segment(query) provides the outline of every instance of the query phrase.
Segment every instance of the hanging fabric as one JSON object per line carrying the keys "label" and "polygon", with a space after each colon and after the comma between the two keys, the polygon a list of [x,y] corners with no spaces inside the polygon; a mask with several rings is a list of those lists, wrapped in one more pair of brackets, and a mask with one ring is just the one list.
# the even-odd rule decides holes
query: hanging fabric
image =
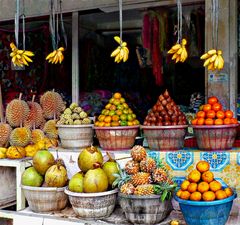
{"label": "hanging fabric", "polygon": [[[24,0],[23,1],[23,12],[21,16],[20,13],[20,0],[16,0],[16,4],[15,21],[15,41],[16,45],[12,42],[11,41],[10,46],[12,51],[10,54],[10,55],[12,58],[12,62],[14,66],[20,67],[29,66],[28,62],[32,62],[32,60],[30,57],[34,56],[33,52],[25,50],[25,7]],[[22,19],[22,28],[23,38],[22,42],[23,50],[19,50],[19,22],[21,17]]]}
{"label": "hanging fabric", "polygon": [[[61,64],[64,59],[64,57],[63,52],[66,50],[67,46],[67,36],[65,30],[63,21],[62,8],[62,0],[58,0],[56,1],[56,5],[54,4],[55,2],[54,0],[49,0],[50,10],[49,25],[51,36],[53,52],[49,53],[46,59],[49,63],[56,64]],[[65,48],[61,46],[62,47],[59,47],[59,43],[61,40],[61,36],[59,33],[59,22],[60,24],[60,29],[64,40]]]}

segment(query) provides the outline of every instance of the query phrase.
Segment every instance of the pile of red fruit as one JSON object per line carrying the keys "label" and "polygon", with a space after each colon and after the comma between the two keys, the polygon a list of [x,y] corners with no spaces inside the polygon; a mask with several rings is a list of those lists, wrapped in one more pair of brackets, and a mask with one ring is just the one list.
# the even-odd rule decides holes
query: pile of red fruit
{"label": "pile of red fruit", "polygon": [[162,94],[160,95],[156,103],[149,112],[144,121],[143,125],[148,126],[160,126],[181,125],[186,125],[187,123],[186,117],[183,112],[180,111],[180,107],[176,105],[174,101],[170,96],[167,90]]}
{"label": "pile of red fruit", "polygon": [[221,125],[238,124],[238,120],[235,118],[233,118],[233,112],[230,110],[228,110],[224,111],[222,106],[217,97],[213,96],[211,97],[209,97],[208,100],[207,104],[201,106],[199,111],[196,114],[196,118],[191,121],[192,125]]}

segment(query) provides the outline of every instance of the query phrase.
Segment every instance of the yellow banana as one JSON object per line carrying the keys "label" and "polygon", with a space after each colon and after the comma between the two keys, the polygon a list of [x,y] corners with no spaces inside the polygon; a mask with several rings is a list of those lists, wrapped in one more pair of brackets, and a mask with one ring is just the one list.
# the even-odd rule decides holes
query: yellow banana
{"label": "yellow banana", "polygon": [[24,65],[29,66],[28,62],[26,61],[24,57],[22,57],[21,60]]}
{"label": "yellow banana", "polygon": [[123,62],[126,62],[128,59],[128,54],[129,53],[125,54],[123,58]]}
{"label": "yellow banana", "polygon": [[184,38],[183,38],[181,43],[183,43],[181,44],[185,46],[187,44],[187,40]]}
{"label": "yellow banana", "polygon": [[13,57],[17,54],[15,50],[14,52],[12,52],[11,51],[10,56]]}
{"label": "yellow banana", "polygon": [[177,54],[181,54],[183,50],[183,48],[182,47],[178,49]]}
{"label": "yellow banana", "polygon": [[179,55],[177,55],[175,63],[179,62],[181,60],[181,56]]}
{"label": "yellow banana", "polygon": [[121,47],[126,47],[127,45],[127,43],[126,42],[122,42]]}
{"label": "yellow banana", "polygon": [[26,59],[27,62],[33,62],[31,58],[30,58],[26,55],[23,54],[22,56]]}
{"label": "yellow banana", "polygon": [[17,54],[16,53],[16,57],[19,59],[23,58],[20,56],[22,55]]}
{"label": "yellow banana", "polygon": [[214,62],[217,57],[217,54],[213,54],[215,55],[211,56],[210,61],[210,63]]}
{"label": "yellow banana", "polygon": [[221,55],[218,55],[218,61],[219,59],[218,68],[219,70],[223,69],[224,65],[224,61]]}
{"label": "yellow banana", "polygon": [[179,55],[176,53],[174,55],[173,53],[172,60],[176,59]]}
{"label": "yellow banana", "polygon": [[214,68],[217,69],[219,64],[219,60],[218,55],[214,62]]}
{"label": "yellow banana", "polygon": [[217,53],[218,52],[214,49],[212,49],[207,52],[209,55],[213,55]]}
{"label": "yellow banana", "polygon": [[119,36],[114,36],[114,40],[119,44],[121,44],[122,41],[121,40]]}
{"label": "yellow banana", "polygon": [[214,70],[214,63],[212,62],[213,63],[209,63],[208,68],[208,70]]}
{"label": "yellow banana", "polygon": [[47,60],[55,56],[57,52],[55,49],[54,51],[47,55],[49,56],[46,57],[46,61]]}
{"label": "yellow banana", "polygon": [[24,51],[23,54],[29,56],[30,57],[34,56],[34,53],[30,51]]}
{"label": "yellow banana", "polygon": [[58,50],[62,52],[62,51],[66,50],[62,47],[61,46]]}
{"label": "yellow banana", "polygon": [[207,58],[209,59],[206,59],[203,65],[204,67],[208,66],[209,62],[210,64],[210,59],[212,58]]}
{"label": "yellow banana", "polygon": [[177,50],[170,49],[167,53],[170,54],[172,54],[176,52]]}
{"label": "yellow banana", "polygon": [[222,51],[220,50],[218,50],[217,53],[218,55],[222,55]]}
{"label": "yellow banana", "polygon": [[123,48],[127,53],[128,55],[129,53],[129,49],[127,47],[123,47]]}
{"label": "yellow banana", "polygon": [[124,56],[125,52],[123,48],[121,48],[119,55],[120,53],[120,60],[122,60]]}
{"label": "yellow banana", "polygon": [[13,42],[12,43],[11,41],[10,46],[12,49],[12,51],[16,50],[17,48]]}
{"label": "yellow banana", "polygon": [[17,54],[23,54],[24,50],[17,50]]}
{"label": "yellow banana", "polygon": [[119,62],[120,58],[120,54],[118,54],[115,58],[115,62]]}
{"label": "yellow banana", "polygon": [[202,60],[209,58],[211,56],[207,53],[203,54],[200,58],[201,59],[204,59]]}
{"label": "yellow banana", "polygon": [[121,49],[120,45],[119,47],[114,50],[111,54],[111,55],[109,56],[114,57],[118,54],[119,54],[119,53]]}
{"label": "yellow banana", "polygon": [[185,47],[183,47],[183,50],[180,57],[180,61],[183,62],[187,59],[188,55]]}
{"label": "yellow banana", "polygon": [[58,54],[55,54],[55,55],[52,60],[52,64],[55,64],[56,60],[57,62]]}
{"label": "yellow banana", "polygon": [[64,59],[64,55],[63,54],[60,56],[59,63],[61,64]]}
{"label": "yellow banana", "polygon": [[175,44],[174,47],[173,45],[171,49],[173,50],[177,50],[181,48],[181,45],[179,44]]}

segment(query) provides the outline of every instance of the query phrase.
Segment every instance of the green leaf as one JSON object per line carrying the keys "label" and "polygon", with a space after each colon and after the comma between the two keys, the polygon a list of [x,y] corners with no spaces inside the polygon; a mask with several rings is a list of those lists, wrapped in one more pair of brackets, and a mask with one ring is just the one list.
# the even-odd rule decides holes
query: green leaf
{"label": "green leaf", "polygon": [[161,196],[161,201],[164,202],[168,194],[168,191],[166,190],[164,190]]}

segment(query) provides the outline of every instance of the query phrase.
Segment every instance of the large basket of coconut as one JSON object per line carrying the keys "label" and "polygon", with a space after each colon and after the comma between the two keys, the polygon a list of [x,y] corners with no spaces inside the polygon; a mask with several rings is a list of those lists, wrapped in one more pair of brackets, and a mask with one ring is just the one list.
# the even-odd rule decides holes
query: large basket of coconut
{"label": "large basket of coconut", "polygon": [[109,160],[103,164],[103,157],[101,151],[95,147],[92,146],[83,150],[80,154],[78,158],[78,165],[81,171],[74,175],[69,182],[69,186],[65,190],[65,192],[68,196],[71,204],[75,213],[79,216],[83,218],[87,218],[96,219],[108,217],[113,212],[116,203],[118,190],[116,189],[112,190],[112,184],[116,178],[113,174],[118,174],[119,171],[117,163],[109,156]]}
{"label": "large basket of coconut", "polygon": [[91,120],[88,116],[86,112],[84,112],[82,108],[77,105],[76,103],[72,103],[69,107],[65,109],[63,113],[60,117],[60,119],[57,123],[58,132],[61,142],[61,144],[63,148],[84,148],[92,144],[93,140],[93,124],[91,124]]}
{"label": "large basket of coconut", "polygon": [[43,212],[58,211],[66,207],[68,199],[67,195],[64,192],[64,188],[67,184],[68,179],[67,174],[63,161],[60,159],[55,160],[53,156],[49,151],[45,150],[40,150],[34,155],[33,160],[33,166],[26,169],[22,175],[22,179],[21,181],[22,185],[22,189],[29,205],[30,209],[35,212]]}

